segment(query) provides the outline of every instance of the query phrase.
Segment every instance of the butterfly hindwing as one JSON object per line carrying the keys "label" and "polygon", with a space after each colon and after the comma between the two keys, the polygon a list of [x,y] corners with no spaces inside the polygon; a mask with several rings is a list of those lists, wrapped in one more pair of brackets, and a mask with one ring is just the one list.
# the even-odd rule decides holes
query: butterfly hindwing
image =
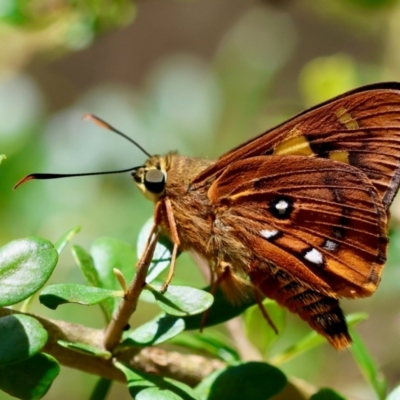
{"label": "butterfly hindwing", "polygon": [[365,174],[350,165],[330,160],[300,156],[260,156],[233,162],[210,187],[208,195],[216,211],[216,216],[223,225],[229,226],[246,246],[251,248],[258,259],[268,261],[320,292],[335,297],[358,297],[370,295],[379,283],[381,271],[385,261],[387,242],[386,229],[387,219],[385,210],[380,201],[378,193]]}
{"label": "butterfly hindwing", "polygon": [[374,186],[385,209],[389,207],[398,188],[400,179],[400,83],[385,83],[363,87],[347,93],[308,110],[221,156],[216,163],[199,174],[192,183],[191,189],[211,183],[216,177],[220,176],[229,165],[239,160],[262,155],[299,155],[324,158],[343,162],[352,165],[365,173]]}

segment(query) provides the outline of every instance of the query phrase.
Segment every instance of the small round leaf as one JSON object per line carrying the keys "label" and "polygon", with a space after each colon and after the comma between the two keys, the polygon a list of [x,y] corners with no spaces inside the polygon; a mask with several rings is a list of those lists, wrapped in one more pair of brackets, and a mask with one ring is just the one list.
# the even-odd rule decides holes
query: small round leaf
{"label": "small round leaf", "polygon": [[263,400],[268,399],[282,391],[287,382],[285,375],[278,369],[266,363],[258,362],[247,362],[216,371],[203,380],[195,389],[196,393],[201,397],[209,400],[232,399],[242,399]]}
{"label": "small round leaf", "polygon": [[48,335],[46,331],[37,319],[23,314],[14,314],[0,318],[0,366],[4,366],[22,361],[32,356],[40,351],[47,342]]}
{"label": "small round leaf", "polygon": [[331,389],[327,388],[322,388],[324,389],[321,389],[316,393],[310,397],[310,400],[346,400],[345,398],[336,392]]}
{"label": "small round leaf", "polygon": [[32,237],[24,239],[16,240],[9,243],[0,249],[0,306],[6,306],[14,304],[26,299],[40,289],[50,277],[57,263],[58,257],[57,252],[51,243],[47,240],[35,237]]}
{"label": "small round leaf", "polygon": [[0,389],[9,394],[20,399],[39,399],[44,396],[59,373],[60,367],[57,361],[52,357],[43,353],[39,353],[24,361],[5,367],[0,367]]}

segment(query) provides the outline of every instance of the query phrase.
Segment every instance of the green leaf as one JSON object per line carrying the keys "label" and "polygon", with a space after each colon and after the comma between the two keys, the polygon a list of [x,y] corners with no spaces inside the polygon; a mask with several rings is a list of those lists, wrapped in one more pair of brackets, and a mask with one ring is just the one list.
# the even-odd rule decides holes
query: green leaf
{"label": "green leaf", "polygon": [[[149,267],[148,273],[146,279],[146,283],[151,283],[161,273],[169,266],[171,259],[173,245],[166,237],[161,237],[158,242],[155,249],[152,261]],[[137,253],[139,257],[143,254],[148,240],[151,229],[154,223],[153,218],[149,219],[140,231],[137,243]]]}
{"label": "green leaf", "polygon": [[91,255],[100,280],[100,285],[98,286],[108,289],[121,289],[114,275],[113,270],[115,268],[119,269],[124,276],[127,282],[131,281],[135,272],[135,267],[137,260],[135,252],[131,245],[125,242],[110,238],[104,237],[94,241],[91,247],[90,252]]}
{"label": "green leaf", "polygon": [[67,303],[75,303],[87,306],[97,304],[109,298],[116,297],[122,297],[123,295],[122,291],[117,291],[76,284],[55,284],[46,287],[39,296],[40,302],[50,309],[56,309],[59,305]]}
{"label": "green leaf", "polygon": [[174,286],[170,285],[165,293],[161,294],[159,291],[162,287],[153,287],[146,284],[145,289],[149,290],[154,296],[160,308],[167,313],[176,316],[182,316],[195,315],[201,313],[209,308],[213,302],[213,296],[209,293],[202,290],[184,286]]}
{"label": "green leaf", "polygon": [[29,297],[40,289],[50,277],[57,263],[58,255],[52,244],[48,241],[44,239],[33,237],[17,240],[11,242],[0,249],[0,306],[8,306],[19,302]]}
{"label": "green leaf", "polygon": [[26,399],[33,400],[42,398],[46,394],[52,383],[59,373],[60,367],[57,361],[52,357],[43,353],[39,353],[24,361],[5,367],[0,367],[0,389],[9,394],[20,399]]}
{"label": "green leaf", "polygon": [[97,357],[106,359],[110,359],[112,357],[112,353],[100,348],[92,346],[82,343],[74,342],[74,343],[61,340],[56,341],[60,346],[76,351],[80,353],[86,354]]}
{"label": "green leaf", "polygon": [[6,155],[2,154],[0,156],[0,163],[1,165],[2,161],[6,159],[7,158]]}
{"label": "green leaf", "polygon": [[[92,258],[89,253],[80,246],[74,245],[72,248],[72,253],[81,271],[85,278],[87,283],[92,286],[100,288],[104,288],[102,280],[101,280]],[[115,302],[115,298],[108,298],[99,304],[107,322],[111,321],[112,316],[116,301]]]}
{"label": "green leaf", "polygon": [[367,349],[358,334],[353,330],[351,330],[351,336],[353,340],[353,345],[349,348],[357,364],[365,379],[371,386],[374,390],[378,398],[381,400],[385,399],[386,395],[386,391],[387,385],[386,380],[382,373],[370,355]]}
{"label": "green leaf", "polygon": [[106,400],[112,383],[112,381],[108,379],[102,378],[100,378],[97,382],[89,400]]}
{"label": "green leaf", "polygon": [[124,336],[124,340],[121,345],[124,346],[148,346],[162,343],[181,333],[186,328],[182,318],[171,318],[164,314],[160,314],[150,321],[128,333]]}
{"label": "green leaf", "polygon": [[40,351],[46,343],[48,338],[47,332],[42,326],[38,320],[30,316],[19,314],[14,314],[0,318],[0,366],[4,366],[25,360],[26,359],[31,357]]}
{"label": "green leaf", "polygon": [[211,355],[219,358],[228,363],[235,363],[240,361],[240,356],[230,343],[230,339],[218,332],[209,330],[204,332],[195,334],[183,333],[170,340],[169,343],[188,348],[192,350],[203,352],[205,351]]}
{"label": "green leaf", "polygon": [[398,386],[390,392],[386,399],[387,400],[399,400],[400,398],[400,386]]}
{"label": "green leaf", "polygon": [[199,395],[201,399],[213,400],[228,399],[240,399],[263,400],[268,399],[282,391],[287,382],[285,375],[278,369],[266,363],[258,362],[247,362],[216,371],[203,380],[194,390]]}
{"label": "green leaf", "polygon": [[321,389],[316,393],[310,397],[310,400],[346,400],[346,398],[345,398],[336,392],[331,389],[327,388],[322,388],[324,389]]}
{"label": "green leaf", "polygon": [[[257,304],[245,310],[244,319],[246,334],[251,343],[259,350],[262,355],[266,355],[268,350],[273,342],[275,341],[278,336],[275,331],[270,325],[263,315],[258,304]],[[265,299],[262,303],[269,317],[274,324],[279,334],[280,334],[284,331],[286,319],[286,311],[274,301],[269,299]]]}
{"label": "green leaf", "polygon": [[87,253],[85,249],[77,245],[72,245],[72,253],[80,269],[88,284],[92,286],[98,287],[102,287],[100,279],[92,258],[89,253]]}
{"label": "green leaf", "polygon": [[123,372],[128,382],[128,388],[131,395],[135,400],[199,400],[199,398],[191,388],[187,385],[169,378],[164,378],[147,374],[141,372],[135,371],[132,369],[119,362],[114,362],[116,367]]}
{"label": "green leaf", "polygon": [[249,307],[255,303],[254,298],[250,297],[246,299],[240,304],[233,304],[228,301],[220,289],[217,289],[214,295],[214,301],[212,306],[208,309],[205,321],[202,314],[186,317],[184,317],[187,330],[193,330],[202,327],[212,326],[229,320],[241,314]]}
{"label": "green leaf", "polygon": [[58,253],[59,255],[62,251],[66,246],[72,239],[81,229],[80,225],[73,228],[64,233],[55,243],[54,246]]}
{"label": "green leaf", "polygon": [[[290,346],[281,353],[270,359],[270,362],[275,365],[279,365],[288,361],[313,348],[327,343],[326,339],[314,331],[312,331],[301,339],[297,341],[294,345]],[[346,321],[349,326],[354,326],[358,323],[368,318],[368,315],[364,313],[354,313],[346,317]]]}

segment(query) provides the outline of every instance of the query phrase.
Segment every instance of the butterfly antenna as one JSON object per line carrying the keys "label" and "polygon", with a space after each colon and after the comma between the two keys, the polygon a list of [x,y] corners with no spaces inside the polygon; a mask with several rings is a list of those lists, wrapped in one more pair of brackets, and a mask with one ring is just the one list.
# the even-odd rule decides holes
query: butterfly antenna
{"label": "butterfly antenna", "polygon": [[[80,173],[72,174],[61,174],[39,173],[35,173],[28,175],[17,182],[13,189],[17,189],[21,185],[26,182],[35,179],[40,180],[55,179],[71,177],[89,176],[98,175],[114,174],[134,171],[142,166],[138,166],[125,169],[117,170],[106,171],[96,172]],[[97,125],[101,127],[111,131],[123,137],[133,144],[149,157],[151,157],[150,153],[145,150],[135,141],[131,138],[115,128],[110,125],[101,119],[91,114],[87,114],[82,118],[85,120],[89,120],[93,122]]]}
{"label": "butterfly antenna", "polygon": [[115,128],[103,120],[96,116],[92,114],[85,114],[83,118],[83,120],[88,120],[103,128],[111,131],[117,134],[126,139],[133,144],[138,148],[146,155],[150,158],[151,154],[144,149],[144,148],[131,138],[125,134]]}

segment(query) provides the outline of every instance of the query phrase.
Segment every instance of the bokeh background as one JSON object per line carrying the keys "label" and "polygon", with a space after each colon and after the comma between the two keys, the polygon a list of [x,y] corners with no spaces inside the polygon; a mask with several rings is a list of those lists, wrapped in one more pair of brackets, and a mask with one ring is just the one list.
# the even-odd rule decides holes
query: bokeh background
{"label": "bokeh background", "polygon": [[[122,175],[30,182],[13,192],[12,187],[22,176],[32,172],[79,172],[117,169],[140,165],[147,158],[140,151],[115,135],[80,119],[87,112],[94,113],[133,137],[150,153],[164,153],[174,149],[185,155],[213,158],[309,106],[352,88],[374,82],[400,79],[400,0],[279,0],[271,1],[233,0],[208,0],[188,1],[166,0],[119,1],[93,0],[70,1],[64,0],[0,0],[0,153],[8,157],[0,166],[0,245],[24,236],[38,235],[54,241],[72,226],[79,225],[83,228],[74,242],[87,248],[97,237],[110,236],[135,244],[139,229],[152,214],[152,207],[134,187],[129,174]],[[380,288],[372,298],[342,303],[346,312],[365,311],[371,316],[357,328],[392,387],[400,382],[400,296],[400,204],[397,200],[392,207],[391,244],[389,258]],[[326,345],[281,366],[288,375],[302,378],[318,387],[329,386],[352,399],[375,399],[348,352],[338,353]],[[94,377],[64,368],[47,395],[47,399],[87,398],[95,381]],[[35,302],[32,312],[100,328],[103,322],[97,309],[90,310],[71,305],[51,312]],[[51,282],[83,282],[73,258],[65,251]],[[299,319],[289,316],[285,334],[276,344],[276,351],[294,342],[309,329]],[[179,259],[178,278],[199,287],[204,286],[204,280],[188,256]],[[123,385],[115,385],[109,398],[130,398]],[[144,322],[155,309],[143,306],[136,323]],[[10,398],[0,392],[0,399]]]}

